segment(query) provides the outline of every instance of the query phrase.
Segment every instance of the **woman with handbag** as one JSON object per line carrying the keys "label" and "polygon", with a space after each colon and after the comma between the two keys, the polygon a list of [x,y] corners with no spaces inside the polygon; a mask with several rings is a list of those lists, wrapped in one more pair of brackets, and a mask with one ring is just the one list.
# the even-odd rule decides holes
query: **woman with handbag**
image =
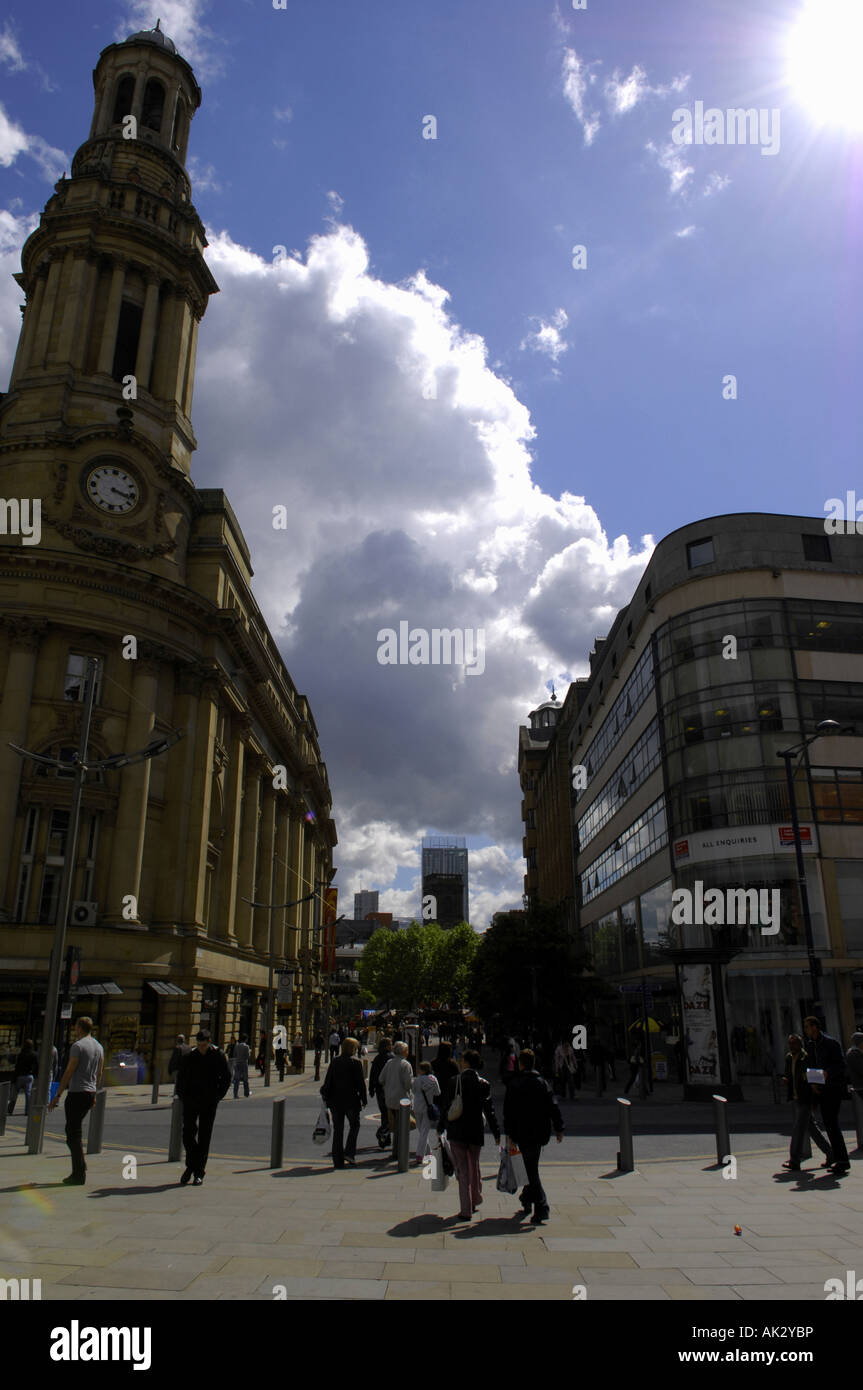
{"label": "woman with handbag", "polygon": [[414,1079],[412,1085],[412,1094],[413,1110],[417,1126],[417,1145],[415,1161],[420,1164],[429,1149],[429,1132],[432,1127],[436,1127],[440,1117],[440,1111],[436,1101],[442,1091],[437,1079],[432,1073],[430,1062],[424,1061],[419,1064],[419,1073]]}
{"label": "woman with handbag", "polygon": [[479,1158],[484,1139],[484,1116],[498,1145],[500,1141],[500,1130],[495,1113],[490,1083],[478,1074],[479,1053],[467,1049],[460,1061],[461,1073],[450,1081],[442,1098],[438,1131],[447,1135],[458,1181],[461,1207],[458,1219],[469,1220],[483,1200]]}

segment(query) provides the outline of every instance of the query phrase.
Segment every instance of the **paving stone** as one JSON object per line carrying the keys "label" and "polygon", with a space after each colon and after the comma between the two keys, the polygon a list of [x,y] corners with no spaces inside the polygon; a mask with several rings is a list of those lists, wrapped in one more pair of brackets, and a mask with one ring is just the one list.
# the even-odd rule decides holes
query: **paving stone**
{"label": "paving stone", "polygon": [[384,1299],[387,1289],[387,1283],[383,1280],[367,1280],[347,1278],[309,1278],[293,1277],[276,1281],[286,1287],[287,1300],[298,1299],[367,1300]]}
{"label": "paving stone", "polygon": [[[499,1249],[495,1241],[491,1249],[476,1249],[481,1241],[477,1240],[472,1242],[467,1258],[474,1265],[480,1264],[487,1265],[524,1267],[525,1257],[521,1251]],[[453,1260],[453,1251],[449,1247],[443,1250],[431,1249],[421,1249],[416,1251],[415,1263],[419,1265],[442,1264],[451,1264]],[[388,1251],[388,1258],[392,1258]]]}
{"label": "paving stone", "polygon": [[503,1274],[515,1272],[524,1277],[525,1270],[501,1270],[495,1265],[468,1264],[451,1262],[431,1265],[415,1263],[413,1265],[399,1264],[386,1265],[384,1271],[384,1279],[427,1279],[433,1273],[437,1281],[457,1282],[470,1281],[478,1283],[500,1284]]}
{"label": "paving stone", "polygon": [[700,1302],[739,1301],[739,1296],[733,1288],[725,1287],[710,1287],[664,1283],[662,1287],[673,1301],[696,1301]]}
{"label": "paving stone", "polygon": [[390,1280],[387,1287],[386,1300],[401,1301],[423,1301],[427,1299],[439,1301],[449,1301],[451,1297],[451,1285],[447,1282],[419,1281],[404,1281]]}

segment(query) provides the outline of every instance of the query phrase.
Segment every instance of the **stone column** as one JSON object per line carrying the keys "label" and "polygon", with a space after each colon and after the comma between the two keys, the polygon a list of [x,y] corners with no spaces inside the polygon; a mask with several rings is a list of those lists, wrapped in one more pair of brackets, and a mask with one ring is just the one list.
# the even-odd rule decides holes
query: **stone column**
{"label": "stone column", "polygon": [[[274,890],[273,901],[281,904],[292,900],[289,883],[290,879],[290,862],[289,858],[290,838],[290,812],[289,803],[285,793],[281,792],[277,795],[276,819]],[[290,910],[283,909],[275,914],[274,952],[277,959],[284,960],[287,949],[287,940],[286,923],[290,915]]]}
{"label": "stone column", "polygon": [[218,725],[219,686],[214,679],[205,677],[198,702],[197,731],[194,772],[190,793],[191,809],[184,860],[185,872],[185,889],[183,905],[183,920],[186,926],[204,927],[204,908],[206,884],[207,853],[214,766],[215,743]]}
{"label": "stone column", "polygon": [[97,363],[97,372],[108,376],[112,373],[126,267],[123,261],[115,258],[114,262],[110,287]]}
{"label": "stone column", "polygon": [[243,795],[247,741],[252,727],[252,720],[247,716],[232,711],[227,774],[225,781],[225,821],[226,829],[220,868],[220,899],[222,907],[222,926],[226,940],[236,944],[236,923]]}
{"label": "stone column", "polygon": [[18,870],[10,861],[19,789],[24,759],[7,746],[9,741],[26,748],[31,701],[36,665],[41,637],[46,624],[8,617],[2,620],[9,637],[9,651],[0,707],[0,845],[4,846],[0,860],[0,906],[4,903],[9,877]]}
{"label": "stone column", "polygon": [[[290,819],[288,835],[289,846],[288,851],[289,866],[288,873],[288,890],[285,901],[295,901],[303,896],[306,891],[303,886],[302,871],[304,839],[304,825],[301,808],[303,804],[300,798],[291,797],[289,801],[289,811]],[[302,905],[286,910],[285,951],[286,959],[298,960],[300,945],[300,928],[302,909]]]}
{"label": "stone column", "polygon": [[[150,760],[119,770],[120,792],[115,823],[111,839],[108,897],[105,906],[105,916],[108,923],[139,922],[140,879],[146,829],[150,770]],[[125,732],[125,750],[136,751],[149,744],[153,733],[160,664],[158,660],[140,656],[131,664],[129,706]],[[136,908],[133,915],[125,917],[123,899],[130,895],[135,898]]]}
{"label": "stone column", "polygon": [[[268,769],[262,780],[261,811],[261,859],[258,868],[255,896],[258,902],[271,903],[276,901],[273,895],[276,794],[272,784],[272,775]],[[254,909],[253,936],[255,950],[264,957],[269,955],[269,932],[271,915],[275,929],[275,915],[264,908]]]}
{"label": "stone column", "polygon": [[254,896],[260,804],[261,759],[259,755],[247,749],[244,773],[244,788],[237,882],[236,913],[235,917],[237,942],[238,947],[250,948],[252,944],[252,911],[250,903]]}
{"label": "stone column", "polygon": [[84,285],[87,262],[85,253],[80,251],[71,255],[71,263],[64,267],[61,301],[63,305],[63,318],[56,340],[56,344],[53,351],[49,352],[47,359],[47,366],[64,366],[71,361],[74,346],[81,342],[80,322],[82,314]]}
{"label": "stone column", "polygon": [[45,364],[51,329],[62,272],[62,263],[65,257],[65,252],[57,250],[48,253],[50,267],[36,327],[30,365],[35,368],[41,367]]}
{"label": "stone column", "polygon": [[157,920],[176,927],[182,921],[185,878],[187,867],[185,856],[188,840],[191,805],[189,790],[193,786],[197,753],[197,728],[199,701],[203,685],[203,674],[191,663],[182,662],[175,665],[174,700],[172,712],[172,726],[184,729],[184,739],[168,754],[173,760],[171,775],[168,780],[165,811],[162,822],[160,859],[164,866],[157,885],[155,915]]}
{"label": "stone column", "polygon": [[88,359],[99,274],[98,257],[92,253],[85,255],[85,266],[83,274],[80,301],[80,311],[69,354],[69,361],[74,369],[83,370]]}
{"label": "stone column", "polygon": [[135,375],[138,387],[149,390],[150,376],[154,350],[159,307],[160,283],[159,277],[153,272],[148,272],[146,292],[141,329],[135,367]]}
{"label": "stone column", "polygon": [[38,267],[36,273],[36,281],[31,294],[28,298],[23,318],[22,329],[11,376],[10,391],[13,389],[19,375],[25,375],[31,361],[33,344],[44,298],[48,274],[48,264],[45,260]]}
{"label": "stone column", "polygon": [[185,415],[190,418],[195,375],[199,322],[198,315],[194,315],[192,319],[188,350],[186,361],[183,391],[181,407]]}

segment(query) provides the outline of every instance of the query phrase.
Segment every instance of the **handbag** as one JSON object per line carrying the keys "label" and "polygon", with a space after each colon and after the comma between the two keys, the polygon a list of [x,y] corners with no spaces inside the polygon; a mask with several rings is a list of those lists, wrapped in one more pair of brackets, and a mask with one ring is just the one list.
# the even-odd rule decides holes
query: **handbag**
{"label": "handbag", "polygon": [[430,1123],[434,1125],[440,1120],[440,1110],[437,1104],[431,1098],[428,1092],[423,1091],[426,1103],[427,1112]]}
{"label": "handbag", "polygon": [[459,1119],[463,1112],[463,1103],[461,1091],[461,1073],[456,1079],[456,1087],[453,1099],[450,1104],[447,1114],[447,1122]]}
{"label": "handbag", "polygon": [[513,1170],[509,1149],[507,1143],[502,1143],[500,1147],[500,1161],[496,1184],[498,1191],[514,1195],[519,1188]]}

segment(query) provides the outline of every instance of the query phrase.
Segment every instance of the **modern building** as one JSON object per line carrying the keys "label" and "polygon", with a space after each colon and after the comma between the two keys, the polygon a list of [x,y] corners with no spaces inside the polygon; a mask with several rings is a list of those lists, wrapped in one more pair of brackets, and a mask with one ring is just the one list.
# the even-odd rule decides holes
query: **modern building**
{"label": "modern building", "polygon": [[[427,837],[422,840],[422,860],[421,867],[423,900],[430,896],[435,900],[431,916],[443,927],[451,927],[469,921],[468,852],[464,838],[442,837]],[[417,920],[424,920],[421,913]]]}
{"label": "modern building", "polygon": [[379,891],[362,890],[354,894],[354,918],[361,921],[371,914],[379,911]]}
{"label": "modern building", "polygon": [[[678,529],[659,543],[632,599],[592,654],[590,676],[578,684],[572,715],[556,718],[542,766],[566,754],[573,783],[571,824],[538,827],[525,889],[539,901],[560,897],[559,882],[545,865],[572,840],[576,876],[577,920],[598,972],[624,990],[610,1010],[619,1048],[639,1011],[636,992],[644,978],[651,991],[650,1014],[662,1027],[653,1044],[670,1076],[677,1039],[685,1050],[689,1085],[727,1083],[779,1068],[789,1034],[814,1007],[785,762],[779,755],[813,737],[820,720],[835,720],[842,732],[818,737],[791,759],[815,952],[823,972],[816,993],[830,1032],[847,1040],[863,1014],[863,536],[825,533],[824,519],[763,514],[736,514],[705,519]],[[535,748],[521,739],[522,776],[537,777]]]}
{"label": "modern building", "polygon": [[[294,973],[293,1002],[279,1011],[291,1034],[317,1025],[322,999],[319,932],[336,839],[326,770],[311,709],[291,678],[253,597],[249,548],[223,491],[197,487],[190,476],[195,440],[190,417],[199,324],[216,285],[203,257],[207,239],[194,207],[185,162],[191,120],[202,99],[193,71],[158,27],[105,47],[95,68],[93,125],[23,249],[18,282],[27,301],[9,389],[0,399],[0,477],[4,499],[40,499],[42,537],[32,545],[7,532],[0,543],[0,1046],[41,1032],[47,973],[64,867],[73,856],[72,912],[66,941],[81,951],[81,973],[73,1014],[91,1013],[107,1051],[130,1050],[163,1062],[175,1034],[208,1025],[217,1041],[260,1028],[270,960]],[[71,775],[18,756],[8,744],[69,760],[79,743],[88,657],[101,661],[88,753],[97,760],[143,748],[156,736],[181,728],[185,737],[160,758],[88,777],[78,844],[69,845]],[[299,900],[298,906],[269,913],[267,906]]]}

